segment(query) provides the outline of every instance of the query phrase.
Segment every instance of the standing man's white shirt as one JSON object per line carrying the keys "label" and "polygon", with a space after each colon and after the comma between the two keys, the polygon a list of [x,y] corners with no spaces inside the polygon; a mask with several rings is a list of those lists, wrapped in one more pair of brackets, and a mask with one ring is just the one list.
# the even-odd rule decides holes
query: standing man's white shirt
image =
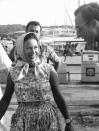
{"label": "standing man's white shirt", "polygon": [[[1,43],[0,44],[0,70],[2,70],[10,68],[10,67],[12,63],[12,62],[8,56]],[[2,96],[1,88],[0,89],[0,100]],[[2,77],[1,75],[0,77]]]}
{"label": "standing man's white shirt", "polygon": [[8,56],[1,43],[0,44],[0,70],[6,69],[10,67],[12,63],[12,62]]}
{"label": "standing man's white shirt", "polygon": [[[5,69],[9,69],[12,63],[12,62],[8,56],[1,43],[0,44],[0,71]],[[2,96],[3,94],[2,93],[1,86],[0,89],[0,100]],[[0,123],[0,128],[4,129],[3,128],[2,125]],[[3,124],[3,119],[1,121]],[[0,77],[2,77],[1,75]]]}

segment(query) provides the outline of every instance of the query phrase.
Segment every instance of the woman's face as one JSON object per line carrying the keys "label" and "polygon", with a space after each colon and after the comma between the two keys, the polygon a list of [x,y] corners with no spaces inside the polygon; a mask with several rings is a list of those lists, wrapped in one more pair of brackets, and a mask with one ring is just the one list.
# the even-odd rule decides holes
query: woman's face
{"label": "woman's face", "polygon": [[35,39],[31,38],[32,39],[28,39],[28,40],[24,42],[23,51],[24,51],[24,55],[28,63],[34,63],[37,59],[39,53],[39,49],[37,41]]}

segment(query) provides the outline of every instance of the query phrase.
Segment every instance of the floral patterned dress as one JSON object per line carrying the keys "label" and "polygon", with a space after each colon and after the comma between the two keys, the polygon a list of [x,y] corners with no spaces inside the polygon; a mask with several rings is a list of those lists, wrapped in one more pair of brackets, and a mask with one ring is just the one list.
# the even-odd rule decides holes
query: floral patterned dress
{"label": "floral patterned dress", "polygon": [[10,131],[61,131],[61,125],[59,120],[58,111],[58,110],[53,102],[53,97],[49,81],[50,70],[54,69],[53,68],[51,65],[44,63],[43,63],[41,67],[42,73],[39,73],[39,77],[36,77],[34,74],[34,67],[28,69],[28,71],[22,79],[16,80],[17,76],[18,76],[22,66],[16,66],[12,67],[10,71],[11,77],[14,83],[14,88],[18,103],[18,107],[16,111],[12,116],[11,123],[11,127]]}

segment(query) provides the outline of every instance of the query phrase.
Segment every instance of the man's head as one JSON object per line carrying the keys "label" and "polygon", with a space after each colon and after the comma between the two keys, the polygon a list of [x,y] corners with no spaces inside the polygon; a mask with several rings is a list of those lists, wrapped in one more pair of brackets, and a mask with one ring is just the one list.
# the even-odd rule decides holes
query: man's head
{"label": "man's head", "polygon": [[42,28],[39,22],[35,21],[31,21],[27,24],[26,29],[26,34],[28,32],[32,32],[36,34],[37,38],[40,39],[40,35],[41,35]]}
{"label": "man's head", "polygon": [[75,17],[75,24],[77,31],[77,36],[80,37],[84,38],[88,43],[92,43],[96,41],[99,41],[99,35],[98,37],[99,33],[99,5],[96,3],[88,3],[90,4],[86,4],[81,6],[77,9],[76,9],[74,13]]}

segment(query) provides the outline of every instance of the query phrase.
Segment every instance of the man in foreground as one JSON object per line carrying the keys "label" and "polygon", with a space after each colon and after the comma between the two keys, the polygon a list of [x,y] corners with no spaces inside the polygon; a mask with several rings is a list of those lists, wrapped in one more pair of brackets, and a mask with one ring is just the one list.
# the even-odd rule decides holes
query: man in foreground
{"label": "man in foreground", "polygon": [[92,49],[94,49],[95,44],[99,42],[99,5],[96,3],[87,3],[89,4],[85,4],[76,9],[74,13],[75,17],[75,24],[77,32],[77,36],[80,37],[84,38],[84,39],[88,44],[92,46]]}

